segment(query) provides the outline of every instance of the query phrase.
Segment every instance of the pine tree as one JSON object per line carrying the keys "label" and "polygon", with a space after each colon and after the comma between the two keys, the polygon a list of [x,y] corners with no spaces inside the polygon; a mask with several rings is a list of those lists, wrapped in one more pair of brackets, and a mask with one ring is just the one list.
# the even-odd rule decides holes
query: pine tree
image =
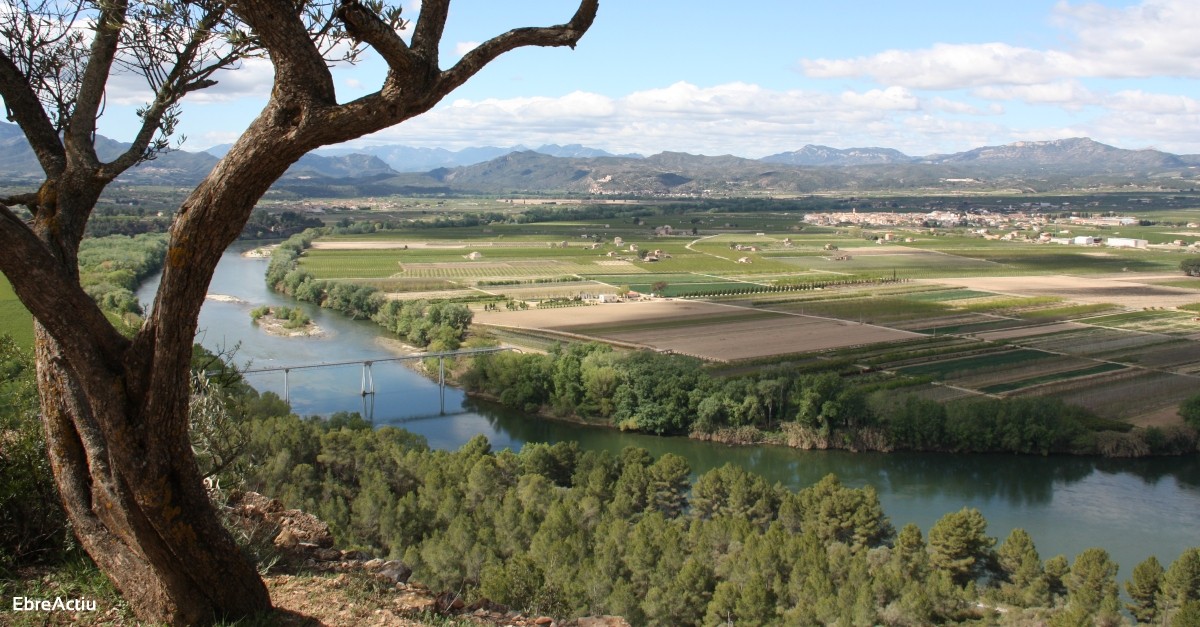
{"label": "pine tree", "polygon": [[1068,595],[1068,609],[1083,613],[1090,617],[1098,617],[1104,619],[1116,618],[1119,613],[1118,594],[1116,579],[1118,567],[1105,550],[1097,548],[1089,548],[1080,553],[1071,567],[1070,573],[1065,579]]}
{"label": "pine tree", "polygon": [[1200,601],[1200,548],[1193,547],[1187,550],[1174,561],[1166,571],[1163,582],[1163,591],[1169,607],[1178,608],[1190,601]]}
{"label": "pine tree", "polygon": [[1125,588],[1132,602],[1125,605],[1138,622],[1149,623],[1155,623],[1160,615],[1159,602],[1164,576],[1164,569],[1155,556],[1151,556],[1133,568],[1131,579],[1125,583]]}
{"label": "pine tree", "polygon": [[995,539],[985,535],[987,522],[977,509],[964,508],[958,512],[947,514],[937,521],[929,532],[930,563],[936,569],[949,573],[957,585],[963,586],[972,581],[985,570],[992,558],[992,547],[995,543]]}
{"label": "pine tree", "polygon": [[1004,601],[1018,606],[1029,607],[1045,605],[1049,599],[1049,592],[1040,558],[1031,537],[1025,530],[1018,528],[1013,530],[997,552],[997,565],[1002,576],[1006,580],[1001,586],[1001,597]]}

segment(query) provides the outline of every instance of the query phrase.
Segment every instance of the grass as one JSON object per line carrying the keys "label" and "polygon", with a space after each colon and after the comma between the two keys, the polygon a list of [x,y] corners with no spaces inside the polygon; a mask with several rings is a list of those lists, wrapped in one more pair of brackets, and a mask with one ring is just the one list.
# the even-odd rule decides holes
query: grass
{"label": "grass", "polygon": [[1167,334],[1188,334],[1200,331],[1200,325],[1194,319],[1193,314],[1186,312],[1167,310],[1145,310],[1088,318],[1087,323],[1097,326]]}
{"label": "grass", "polygon": [[1094,315],[1099,313],[1117,308],[1115,305],[1100,303],[1093,304],[1078,304],[1019,311],[1015,314],[1025,319],[1038,320],[1067,320]]}
{"label": "grass", "polygon": [[1177,279],[1152,281],[1151,284],[1168,287],[1172,287],[1184,289],[1196,290],[1200,290],[1200,278],[1195,277],[1185,278],[1181,278]]}
{"label": "grass", "polygon": [[0,275],[0,334],[10,334],[18,345],[25,348],[32,348],[34,341],[32,316],[24,306],[17,298],[10,284],[6,278]]}
{"label": "grass", "polygon": [[966,311],[980,313],[1008,313],[1056,304],[1062,302],[1061,298],[1053,296],[1034,296],[1030,297],[1016,296],[1014,297],[1000,297],[963,304],[960,308]]}
{"label": "grass", "polygon": [[938,302],[964,300],[996,296],[994,293],[967,289],[951,289],[949,290],[943,290],[915,293],[906,297],[910,300],[929,302]]}
{"label": "grass", "polygon": [[63,601],[79,599],[95,602],[96,612],[81,612],[78,617],[80,622],[94,624],[136,624],[132,611],[109,580],[85,555],[74,555],[62,562],[46,569],[31,569],[19,572],[16,579],[0,579],[0,593],[8,605],[0,614],[0,623],[14,627],[39,626],[50,624],[72,624],[76,622],[69,612],[53,612],[49,613],[38,611],[19,612],[11,611],[11,598],[16,597],[50,600],[60,597]]}

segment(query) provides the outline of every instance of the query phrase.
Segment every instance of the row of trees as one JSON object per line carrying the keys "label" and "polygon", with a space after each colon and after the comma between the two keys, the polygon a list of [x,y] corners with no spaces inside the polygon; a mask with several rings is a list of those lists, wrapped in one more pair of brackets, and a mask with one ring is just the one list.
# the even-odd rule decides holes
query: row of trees
{"label": "row of trees", "polygon": [[80,283],[86,292],[104,310],[120,314],[129,313],[142,315],[142,308],[135,295],[138,285],[145,279],[161,270],[167,247],[167,237],[163,234],[141,234],[130,237],[118,235],[85,239],[81,244],[78,259]]}
{"label": "row of trees", "polygon": [[241,238],[246,239],[268,239],[288,237],[309,228],[320,228],[325,224],[318,218],[291,211],[285,211],[275,214],[262,209],[256,209],[251,214],[243,228]]}
{"label": "row of trees", "polygon": [[1052,399],[985,399],[944,404],[903,393],[915,381],[881,373],[847,375],[790,366],[767,367],[755,374],[727,377],[711,376],[699,359],[647,351],[619,352],[600,344],[575,344],[557,347],[547,355],[500,353],[477,357],[459,380],[469,391],[494,397],[505,405],[529,412],[543,411],[594,419],[622,428],[664,435],[697,435],[748,442],[768,439],[806,448],[901,449],[935,451],[1043,454],[1062,452],[1121,455],[1176,454],[1196,451],[1196,429],[1185,427],[1130,431],[1129,426],[1099,418],[1087,410]]}
{"label": "row of trees", "polygon": [[340,312],[354,319],[371,319],[414,346],[430,348],[434,350],[456,350],[460,345],[473,318],[468,306],[459,303],[389,300],[376,288],[340,282],[319,280],[300,267],[299,258],[318,236],[326,233],[329,229],[309,229],[286,240],[273,253],[265,278],[272,288],[301,300]]}

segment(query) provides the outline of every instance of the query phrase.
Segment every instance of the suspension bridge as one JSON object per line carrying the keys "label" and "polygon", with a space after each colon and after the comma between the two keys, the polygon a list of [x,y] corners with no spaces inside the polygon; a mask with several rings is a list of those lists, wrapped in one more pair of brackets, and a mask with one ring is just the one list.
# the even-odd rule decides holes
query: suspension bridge
{"label": "suspension bridge", "polygon": [[438,358],[439,414],[445,415],[445,359],[451,358],[469,357],[518,349],[510,347],[489,347],[450,351],[418,353],[404,356],[393,356],[370,359],[268,367],[250,368],[241,371],[241,375],[253,375],[275,373],[283,373],[283,399],[290,404],[290,393],[289,374],[293,371],[325,369],[360,365],[362,369],[360,391],[363,400],[363,417],[369,420],[373,419],[376,388],[372,369],[375,364],[394,362],[400,362]]}

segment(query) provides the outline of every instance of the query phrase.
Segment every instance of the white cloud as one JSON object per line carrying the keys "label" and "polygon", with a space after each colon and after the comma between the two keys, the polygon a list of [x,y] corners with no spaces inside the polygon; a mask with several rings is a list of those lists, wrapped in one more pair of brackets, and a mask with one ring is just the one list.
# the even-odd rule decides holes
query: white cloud
{"label": "white cloud", "polygon": [[1060,76],[1074,74],[1079,71],[1078,60],[1064,53],[1053,51],[1045,52],[998,43],[966,45],[937,44],[926,50],[911,51],[891,50],[868,57],[838,60],[821,59],[800,61],[806,75],[818,78],[835,78],[867,76],[881,83],[923,89],[953,89],[998,83],[1011,84],[1036,84],[1046,82]]}
{"label": "white cloud", "polygon": [[[902,87],[836,94],[802,90],[779,91],[741,82],[710,86],[679,82],[667,86],[636,92],[617,99],[589,92],[575,92],[558,97],[471,100],[459,99],[372,137],[370,141],[455,149],[484,145],[500,146],[581,143],[616,153],[635,152],[651,154],[667,150],[713,155],[726,154],[754,157],[796,149],[808,143],[838,147],[889,146],[913,155],[951,152],[1018,141],[1087,136],[1119,147],[1139,147],[1151,142],[1182,153],[1200,152],[1200,99],[1130,91],[1095,98],[1086,116],[1078,109],[1074,119],[1057,126],[1034,119],[1026,125],[1000,116],[1005,113],[1002,103],[938,97],[925,99]],[[1027,86],[988,94],[995,98],[1022,100],[1034,106],[1064,106],[1063,102],[1082,104],[1090,91],[1068,82]]]}
{"label": "white cloud", "polygon": [[918,99],[902,87],[836,95],[796,90],[781,92],[742,82],[703,87],[680,81],[667,87],[636,92],[619,99],[578,91],[559,98],[533,98],[457,100],[371,138],[372,143],[381,141],[452,148],[482,145],[538,145],[544,143],[582,143],[616,152],[655,153],[666,149],[706,154],[734,154],[755,157],[798,148],[809,142],[837,146],[888,145],[904,148],[914,142],[899,116],[908,115],[922,106]]}
{"label": "white cloud", "polygon": [[936,97],[931,99],[924,105],[924,109],[928,111],[937,111],[954,114],[963,115],[976,115],[999,114],[1003,110],[990,108],[986,110],[982,110],[976,105],[961,101],[948,99],[943,97]]}
{"label": "white cloud", "polygon": [[1123,77],[1170,76],[1200,77],[1200,66],[1195,62],[1200,53],[1200,13],[1194,0],[1147,0],[1136,6],[1118,8],[1092,3],[1074,5],[1063,1],[1055,8],[1059,23],[1074,35],[1073,54],[1093,65],[1096,76]]}
{"label": "white cloud", "polygon": [[1195,115],[1200,114],[1200,100],[1185,96],[1147,93],[1139,90],[1128,90],[1119,92],[1106,99],[1106,106],[1115,111],[1144,113],[1150,115]]}
{"label": "white cloud", "polygon": [[1200,14],[1193,0],[1147,0],[1135,7],[1119,8],[1062,2],[1055,9],[1056,22],[1067,32],[1067,45],[1060,49],[1041,50],[1014,46],[1005,43],[939,44],[921,50],[889,50],[874,55],[845,59],[802,59],[799,64],[806,75],[817,78],[868,77],[882,84],[922,89],[953,89],[999,85],[1039,85],[1080,77],[1122,78],[1164,76],[1200,77],[1200,66],[1195,60],[1200,54]]}
{"label": "white cloud", "polygon": [[479,46],[481,42],[475,41],[467,41],[463,42],[460,42],[455,45],[455,53],[458,57],[462,57],[475,48]]}
{"label": "white cloud", "polygon": [[1067,109],[1078,109],[1098,102],[1098,97],[1078,81],[1063,81],[1036,85],[1027,85],[983,86],[972,91],[973,95],[990,100],[1018,100],[1031,104],[1049,104],[1061,106]]}
{"label": "white cloud", "polygon": [[848,91],[843,93],[840,99],[843,103],[853,107],[865,109],[900,110],[915,110],[919,108],[919,101],[913,94],[903,87],[890,87],[885,90],[872,90],[860,93]]}

